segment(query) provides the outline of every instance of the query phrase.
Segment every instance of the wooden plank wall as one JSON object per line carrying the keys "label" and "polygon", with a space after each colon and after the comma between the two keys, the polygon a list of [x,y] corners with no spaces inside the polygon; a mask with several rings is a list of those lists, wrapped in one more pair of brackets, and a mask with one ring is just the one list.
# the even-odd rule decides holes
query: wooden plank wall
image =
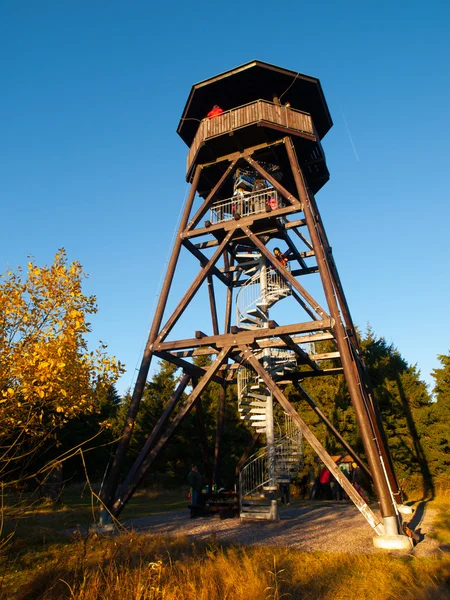
{"label": "wooden plank wall", "polygon": [[259,100],[237,108],[227,111],[220,115],[212,119],[203,119],[200,124],[188,154],[187,165],[187,171],[189,171],[196,156],[199,148],[203,143],[209,139],[228,133],[233,130],[242,128],[261,121],[270,122],[291,130],[314,134],[314,130],[311,115],[286,106],[280,106],[263,100]]}

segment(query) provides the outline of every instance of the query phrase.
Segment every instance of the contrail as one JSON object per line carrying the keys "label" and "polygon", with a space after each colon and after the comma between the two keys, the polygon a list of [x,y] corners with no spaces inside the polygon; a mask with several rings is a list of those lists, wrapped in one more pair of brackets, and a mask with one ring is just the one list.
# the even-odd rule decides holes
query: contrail
{"label": "contrail", "polygon": [[341,112],[345,125],[351,144],[356,158],[357,162],[359,162],[359,157],[357,152],[348,126],[347,121],[343,112],[342,107],[341,108]]}

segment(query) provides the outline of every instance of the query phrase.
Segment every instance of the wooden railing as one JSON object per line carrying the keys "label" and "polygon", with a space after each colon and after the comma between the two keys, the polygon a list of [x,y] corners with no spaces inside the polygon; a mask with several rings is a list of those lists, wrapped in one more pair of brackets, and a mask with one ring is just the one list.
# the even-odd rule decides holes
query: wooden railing
{"label": "wooden railing", "polygon": [[299,132],[315,136],[312,120],[310,114],[285,106],[277,105],[264,100],[258,100],[253,102],[225,112],[218,116],[211,119],[206,118],[201,121],[198,129],[189,151],[187,162],[187,170],[189,171],[196,156],[199,147],[207,140],[262,121],[270,123]]}

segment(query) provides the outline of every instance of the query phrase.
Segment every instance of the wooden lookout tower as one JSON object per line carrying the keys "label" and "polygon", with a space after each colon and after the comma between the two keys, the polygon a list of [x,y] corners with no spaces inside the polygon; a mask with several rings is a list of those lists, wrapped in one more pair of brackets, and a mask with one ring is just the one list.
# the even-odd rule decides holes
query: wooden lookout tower
{"label": "wooden lookout tower", "polygon": [[[106,506],[100,521],[106,525],[110,514],[117,516],[179,424],[194,406],[198,408],[202,393],[212,380],[221,386],[214,458],[213,480],[217,475],[227,385],[236,385],[238,401],[235,409],[264,441],[264,450],[239,462],[239,500],[241,517],[277,518],[276,489],[298,467],[303,439],[307,441],[375,531],[374,544],[384,548],[410,548],[410,539],[402,533],[401,498],[378,409],[374,400],[348,306],[315,196],[330,178],[321,142],[333,123],[318,79],[258,61],[254,61],[192,86],[177,132],[189,148],[186,175],[191,185],[149,335],[124,428],[102,498]],[[120,485],[121,471],[153,356],[168,361],[183,369],[184,375],[133,466]],[[290,382],[337,437],[345,449],[370,477],[379,502],[381,520],[367,505],[282,391]],[[312,377],[333,377],[340,373],[345,377],[368,464],[353,451],[304,390],[301,382]],[[209,300],[204,308],[210,315],[205,332],[192,327],[192,337],[174,340],[171,334],[191,303],[200,299],[199,289],[207,290]],[[200,262],[200,269],[171,315],[165,315],[167,300],[181,254]],[[193,362],[192,357],[209,354],[212,362],[203,368]],[[316,350],[325,339],[331,351],[321,353]],[[283,416],[283,423],[274,426],[274,412]],[[262,501],[252,505],[255,490]],[[289,303],[291,310],[283,310],[283,303]]]}

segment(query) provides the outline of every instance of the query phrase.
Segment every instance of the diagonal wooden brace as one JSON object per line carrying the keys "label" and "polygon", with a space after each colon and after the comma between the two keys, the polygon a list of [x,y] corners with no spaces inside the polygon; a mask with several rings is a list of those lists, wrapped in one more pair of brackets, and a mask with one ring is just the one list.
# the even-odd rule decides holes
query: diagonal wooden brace
{"label": "diagonal wooden brace", "polygon": [[294,408],[274,381],[254,355],[248,346],[244,346],[241,350],[241,355],[244,361],[248,363],[263,380],[269,390],[277,400],[284,410],[294,421],[305,438],[310,444],[319,457],[348,495],[355,505],[378,535],[384,534],[384,527],[383,525],[337,466],[331,457]]}

